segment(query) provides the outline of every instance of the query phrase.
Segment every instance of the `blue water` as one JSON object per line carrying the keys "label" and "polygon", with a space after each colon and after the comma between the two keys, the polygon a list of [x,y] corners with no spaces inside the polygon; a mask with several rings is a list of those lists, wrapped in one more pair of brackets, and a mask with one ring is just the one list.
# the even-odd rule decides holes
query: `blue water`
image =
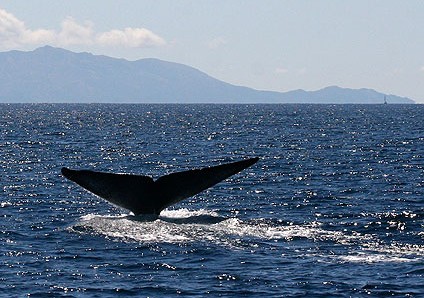
{"label": "blue water", "polygon": [[[0,106],[0,188],[2,192],[0,206],[0,296],[61,297],[308,297],[424,297],[424,105],[418,105],[64,105],[56,104],[4,105]],[[173,172],[233,161],[254,156],[262,157],[257,164],[204,192],[163,211],[158,220],[147,222],[139,221],[128,213],[87,192],[60,175],[60,167],[141,174],[156,177]]]}

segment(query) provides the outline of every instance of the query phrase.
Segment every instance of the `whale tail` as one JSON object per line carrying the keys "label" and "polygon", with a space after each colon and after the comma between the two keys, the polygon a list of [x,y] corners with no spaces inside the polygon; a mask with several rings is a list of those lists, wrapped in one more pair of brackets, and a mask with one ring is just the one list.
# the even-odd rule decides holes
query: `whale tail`
{"label": "whale tail", "polygon": [[151,177],[139,175],[119,174],[101,172],[97,172],[89,170],[72,170],[64,167],[61,171],[63,176],[95,194],[118,206],[122,207],[131,211],[136,215],[143,214],[153,214],[158,215],[164,209],[180,201],[197,194],[213,186],[223,180],[251,166],[260,159],[256,157],[244,160],[205,168],[173,173],[161,177],[154,181]]}

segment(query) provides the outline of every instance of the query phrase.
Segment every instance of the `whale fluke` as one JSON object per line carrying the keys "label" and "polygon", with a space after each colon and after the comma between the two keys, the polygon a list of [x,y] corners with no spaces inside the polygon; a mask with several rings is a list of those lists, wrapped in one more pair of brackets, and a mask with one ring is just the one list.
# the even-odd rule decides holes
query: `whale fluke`
{"label": "whale fluke", "polygon": [[154,181],[151,177],[139,175],[106,173],[87,170],[72,170],[64,167],[61,170],[62,175],[68,179],[76,183],[89,191],[114,204],[132,211],[135,215],[144,214],[151,214],[158,215],[164,209],[175,203],[199,193],[208,188],[254,164],[260,159],[256,157],[236,162],[228,163],[210,167],[173,173],[161,177]]}

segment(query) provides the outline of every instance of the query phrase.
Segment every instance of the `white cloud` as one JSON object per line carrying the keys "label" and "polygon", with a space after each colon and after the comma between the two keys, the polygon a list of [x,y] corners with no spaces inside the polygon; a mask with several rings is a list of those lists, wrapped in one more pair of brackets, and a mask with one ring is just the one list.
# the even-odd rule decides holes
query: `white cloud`
{"label": "white cloud", "polygon": [[123,30],[113,30],[106,32],[101,33],[97,35],[96,41],[101,45],[122,46],[132,47],[134,48],[139,47],[143,47],[158,46],[166,44],[165,40],[160,37],[149,30],[142,28],[126,28]]}
{"label": "white cloud", "polygon": [[75,21],[71,16],[62,21],[60,32],[48,29],[40,29],[32,30],[26,27],[25,23],[17,18],[12,14],[0,8],[0,48],[5,49],[10,49],[22,47],[29,45],[42,45],[49,44],[55,46],[84,45],[114,46],[129,47],[148,47],[165,45],[166,41],[162,38],[146,28],[126,28],[122,30],[115,29],[107,32],[103,32],[95,33],[93,28],[94,26],[92,22],[87,21],[81,24]]}
{"label": "white cloud", "polygon": [[13,48],[25,44],[31,44],[44,43],[51,42],[54,37],[53,31],[49,30],[42,29],[34,30],[27,29],[24,23],[18,19],[12,14],[8,13],[5,9],[0,9],[0,46],[4,48]]}
{"label": "white cloud", "polygon": [[37,29],[39,30],[25,30],[22,35],[21,38],[21,43],[24,44],[41,44],[53,42],[55,38],[55,33],[51,30],[41,29]]}
{"label": "white cloud", "polygon": [[90,22],[86,22],[82,25],[77,23],[72,17],[67,17],[61,24],[61,30],[56,36],[56,44],[61,46],[72,45],[88,45],[93,43],[93,24]]}
{"label": "white cloud", "polygon": [[24,23],[20,21],[11,14],[10,14],[6,11],[2,9],[0,9],[0,39],[2,43],[6,43],[12,45],[14,44],[13,40],[17,40],[19,39],[21,34],[25,29]]}

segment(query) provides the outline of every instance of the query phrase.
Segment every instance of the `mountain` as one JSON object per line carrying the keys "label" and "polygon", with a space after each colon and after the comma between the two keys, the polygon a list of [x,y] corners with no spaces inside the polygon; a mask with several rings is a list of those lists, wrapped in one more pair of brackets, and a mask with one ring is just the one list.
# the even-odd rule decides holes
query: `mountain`
{"label": "mountain", "polygon": [[[15,51],[4,52],[0,53],[0,102],[105,102],[128,103],[375,103],[379,104],[383,102],[385,94],[369,89],[347,89],[334,86],[311,92],[300,90],[285,92],[262,91],[240,86],[236,86],[216,79],[194,68],[181,64],[154,59],[144,59],[132,61],[87,53],[76,53],[63,49],[46,46],[29,52]],[[389,103],[415,103],[411,99],[386,94]]]}

